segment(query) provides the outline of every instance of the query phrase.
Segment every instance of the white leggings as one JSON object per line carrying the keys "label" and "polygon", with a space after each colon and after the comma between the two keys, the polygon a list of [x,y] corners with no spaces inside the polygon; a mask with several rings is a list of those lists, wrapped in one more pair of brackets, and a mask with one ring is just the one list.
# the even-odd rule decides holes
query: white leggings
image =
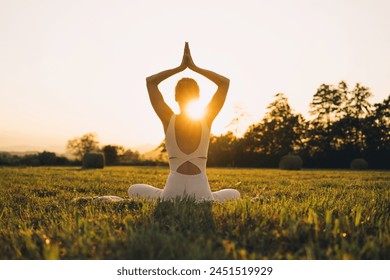
{"label": "white leggings", "polygon": [[146,184],[136,184],[129,187],[128,192],[130,198],[141,197],[151,200],[159,198],[166,200],[173,199],[177,197],[186,197],[184,196],[194,197],[196,201],[209,200],[219,201],[222,202],[228,200],[236,199],[240,197],[240,193],[236,190],[232,189],[225,189],[214,192],[211,192],[207,177],[204,173],[202,173],[195,175],[186,175],[171,171],[166,182],[166,185],[164,189],[160,189]]}

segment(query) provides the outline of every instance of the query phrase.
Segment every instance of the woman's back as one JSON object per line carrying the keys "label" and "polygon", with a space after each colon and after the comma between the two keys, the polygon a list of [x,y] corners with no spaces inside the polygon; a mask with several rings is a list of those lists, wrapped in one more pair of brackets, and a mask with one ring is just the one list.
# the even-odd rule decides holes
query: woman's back
{"label": "woman's back", "polygon": [[205,171],[209,141],[209,129],[204,120],[193,120],[181,115],[172,115],[172,116],[166,131],[166,144],[170,163],[172,171],[187,175],[195,175]]}
{"label": "woman's back", "polygon": [[190,154],[194,152],[200,144],[201,138],[202,129],[200,120],[193,120],[181,115],[177,115],[175,121],[175,131],[176,141],[178,146],[180,150],[186,154]]}

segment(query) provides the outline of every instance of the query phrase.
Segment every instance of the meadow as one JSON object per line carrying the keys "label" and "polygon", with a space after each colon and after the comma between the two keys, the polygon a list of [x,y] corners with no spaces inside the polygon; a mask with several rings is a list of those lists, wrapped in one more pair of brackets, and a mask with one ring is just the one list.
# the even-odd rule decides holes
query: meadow
{"label": "meadow", "polygon": [[191,200],[170,202],[131,200],[119,202],[73,201],[74,198],[87,196],[115,195],[127,198],[127,187],[134,183],[145,183],[163,188],[169,169],[162,167],[109,167],[99,170],[82,170],[76,167],[48,167],[20,168],[0,167],[0,259],[390,259],[390,171],[312,170],[288,171],[265,169],[229,169],[211,168],[207,171],[212,190],[230,187],[238,189],[242,195],[241,200],[224,203],[195,203]]}

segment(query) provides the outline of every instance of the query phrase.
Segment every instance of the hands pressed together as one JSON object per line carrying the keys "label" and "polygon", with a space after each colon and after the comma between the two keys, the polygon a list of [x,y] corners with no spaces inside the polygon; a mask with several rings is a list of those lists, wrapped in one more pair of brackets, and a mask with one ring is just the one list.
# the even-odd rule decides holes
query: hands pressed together
{"label": "hands pressed together", "polygon": [[146,78],[148,92],[153,107],[163,124],[165,132],[173,112],[171,108],[166,104],[162,95],[158,87],[159,83],[172,76],[188,68],[215,83],[218,87],[210,102],[207,106],[207,113],[206,118],[210,128],[214,119],[218,114],[224,104],[229,87],[230,80],[223,76],[212,71],[196,66],[192,58],[188,42],[186,42],[185,45],[184,52],[181,64],[177,67],[160,72]]}
{"label": "hands pressed together", "polygon": [[185,70],[187,67],[192,70],[195,70],[197,67],[194,62],[192,58],[188,42],[185,42],[184,54],[183,55],[182,61],[179,67],[181,70]]}

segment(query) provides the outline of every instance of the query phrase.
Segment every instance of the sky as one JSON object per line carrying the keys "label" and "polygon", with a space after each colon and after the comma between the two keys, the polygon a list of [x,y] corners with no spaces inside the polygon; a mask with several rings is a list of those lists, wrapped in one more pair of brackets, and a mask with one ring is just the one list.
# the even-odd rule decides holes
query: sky
{"label": "sky", "polygon": [[[146,88],[145,77],[180,65],[185,41],[189,42],[194,61],[197,65],[228,77],[231,82],[225,106],[213,124],[212,133],[218,135],[230,129],[242,134],[248,126],[261,120],[268,105],[279,92],[285,93],[294,111],[308,117],[309,105],[316,90],[322,83],[337,84],[344,79],[351,89],[357,82],[369,87],[373,94],[372,103],[383,101],[390,94],[390,16],[390,0],[330,0],[326,1],[308,0],[285,0],[267,1],[259,0],[223,1],[201,0],[194,1],[176,0],[155,1],[111,0],[68,0],[64,1],[48,0],[0,0],[0,148],[22,146],[50,147],[64,150],[68,140],[90,132],[96,133],[101,144],[115,144],[133,148],[147,144],[158,145],[164,138],[162,125],[151,107]],[[186,70],[161,83],[160,88],[167,103],[178,114],[178,107],[174,100],[174,86],[181,77],[191,77],[197,80],[201,89],[201,102],[206,105],[216,89],[214,84],[198,74]],[[247,113],[237,125],[229,125],[236,116],[237,106]]]}

